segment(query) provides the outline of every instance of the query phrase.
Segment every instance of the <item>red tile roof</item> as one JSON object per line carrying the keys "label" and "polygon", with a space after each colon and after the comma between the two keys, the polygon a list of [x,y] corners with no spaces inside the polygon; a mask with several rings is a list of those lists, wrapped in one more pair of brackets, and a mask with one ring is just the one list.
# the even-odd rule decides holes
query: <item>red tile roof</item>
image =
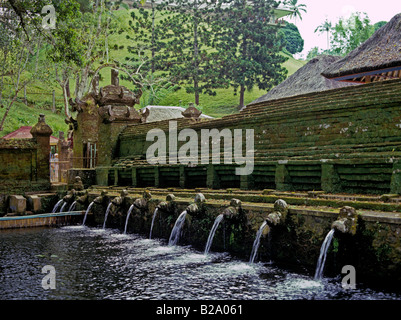
{"label": "red tile roof", "polygon": [[[33,138],[33,137],[30,132],[30,130],[33,128],[30,126],[22,126],[17,130],[8,134],[2,138],[7,140],[10,139],[29,139]],[[59,139],[53,136],[51,136],[50,139],[50,145],[55,145],[57,144]]]}

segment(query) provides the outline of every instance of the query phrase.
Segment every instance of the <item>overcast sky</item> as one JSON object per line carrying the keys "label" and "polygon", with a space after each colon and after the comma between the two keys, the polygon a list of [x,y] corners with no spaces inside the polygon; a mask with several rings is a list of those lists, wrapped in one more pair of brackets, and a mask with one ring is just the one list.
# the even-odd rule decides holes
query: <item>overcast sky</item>
{"label": "overcast sky", "polygon": [[327,38],[326,34],[313,33],[314,31],[326,18],[334,24],[342,16],[348,17],[353,12],[366,12],[373,24],[380,21],[389,21],[392,17],[401,12],[401,0],[316,0],[298,0],[298,3],[307,5],[307,13],[303,13],[302,17],[302,21],[298,19],[295,20],[286,18],[286,20],[296,24],[305,42],[303,54],[306,56],[310,49],[316,46],[322,49],[327,49]]}

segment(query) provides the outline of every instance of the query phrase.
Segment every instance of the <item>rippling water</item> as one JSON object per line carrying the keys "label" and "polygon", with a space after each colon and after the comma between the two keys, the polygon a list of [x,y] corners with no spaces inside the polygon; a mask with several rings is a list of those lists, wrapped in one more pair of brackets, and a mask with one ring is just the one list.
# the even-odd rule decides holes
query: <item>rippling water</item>
{"label": "rippling water", "polygon": [[[52,229],[33,229],[6,231],[0,232],[0,299],[100,299],[205,300],[216,300],[309,299],[401,299],[400,295],[374,291],[369,289],[346,291],[341,288],[340,280],[326,278],[320,281],[314,281],[312,277],[289,272],[263,263],[251,264],[247,262],[234,259],[227,253],[211,253],[207,255],[190,247],[175,246],[169,247],[166,241],[158,239],[150,240],[138,235],[123,235],[119,230],[97,229],[81,226]],[[56,271],[56,290],[44,290],[41,285],[44,276],[41,272],[44,265],[53,265]]]}

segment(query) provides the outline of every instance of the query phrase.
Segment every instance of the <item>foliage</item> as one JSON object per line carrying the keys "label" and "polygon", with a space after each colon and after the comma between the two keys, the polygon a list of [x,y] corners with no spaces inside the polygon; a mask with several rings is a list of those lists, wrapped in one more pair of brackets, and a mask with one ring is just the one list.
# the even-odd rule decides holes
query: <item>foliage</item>
{"label": "foliage", "polygon": [[214,29],[216,13],[221,4],[217,1],[197,0],[190,2],[186,0],[166,0],[165,5],[168,10],[163,18],[160,22],[162,30],[164,30],[164,43],[161,53],[159,67],[162,71],[167,71],[171,78],[172,82],[185,87],[187,93],[194,93],[195,100],[195,104],[199,106],[199,98],[200,94],[205,93],[211,95],[216,95],[215,89],[226,85],[219,76],[216,66],[216,53],[213,47]]}
{"label": "foliage", "polygon": [[345,55],[349,53],[369,38],[370,38],[375,31],[367,14],[358,12],[359,13],[354,13],[349,19],[340,18],[333,28],[332,31],[333,36],[331,42],[331,51],[336,54],[341,55]]}
{"label": "foliage", "polygon": [[307,6],[304,4],[298,4],[298,0],[285,0],[283,4],[290,9],[294,11],[292,15],[290,15],[296,19],[296,18],[300,18],[298,19],[302,20],[302,12],[306,13],[307,11]]}
{"label": "foliage", "polygon": [[319,55],[322,54],[322,53],[318,47],[316,46],[312,48],[307,54],[306,60],[310,60]]}
{"label": "foliage", "polygon": [[218,53],[220,65],[221,78],[226,79],[234,88],[235,94],[240,87],[240,95],[239,108],[244,107],[244,96],[245,90],[251,90],[255,85],[260,89],[269,90],[274,86],[284,80],[288,71],[280,65],[286,61],[285,57],[279,54],[282,48],[282,35],[278,33],[276,27],[269,24],[273,9],[277,4],[271,0],[254,0],[251,5],[245,0],[234,0],[225,8],[221,7],[221,13],[217,16],[221,17],[218,24],[218,30],[214,30],[217,37],[215,43],[215,47]]}
{"label": "foliage", "polygon": [[[322,54],[340,55],[344,56],[351,52],[372,36],[374,32],[386,24],[388,22],[381,21],[373,25],[372,24],[367,14],[358,12],[351,15],[348,19],[340,18],[334,25],[326,19],[323,23],[316,28],[314,32],[327,33],[327,49],[323,51],[316,47],[311,49],[307,55],[307,59],[310,59],[317,55]],[[331,40],[329,39],[331,34]]]}
{"label": "foliage", "polygon": [[316,28],[314,32],[316,33],[317,32],[322,33],[326,32],[327,36],[327,50],[329,50],[330,44],[329,45],[330,39],[330,35],[332,28],[332,23],[326,19],[323,23]]}
{"label": "foliage", "polygon": [[301,35],[300,34],[298,29],[294,24],[290,23],[286,23],[286,25],[278,31],[282,34],[282,35],[285,41],[285,47],[290,54],[294,54],[302,52],[304,48],[304,41]]}

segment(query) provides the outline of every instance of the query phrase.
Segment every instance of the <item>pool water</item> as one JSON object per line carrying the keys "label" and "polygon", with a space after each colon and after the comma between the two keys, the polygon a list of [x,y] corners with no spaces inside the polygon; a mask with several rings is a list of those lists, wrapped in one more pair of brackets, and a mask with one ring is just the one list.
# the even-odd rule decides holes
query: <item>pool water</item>
{"label": "pool water", "polygon": [[[148,239],[142,236],[133,234],[123,235],[120,230],[73,226],[58,228],[41,228],[0,231],[0,299],[37,300],[98,300],[102,299],[121,300],[285,300],[366,300],[371,299],[400,300],[401,294],[376,291],[368,288],[357,288],[353,290],[346,290],[341,287],[341,279],[324,278],[320,281],[314,281],[312,276],[294,273],[278,268],[271,264],[259,263],[251,263],[233,258],[229,253],[217,253],[211,252],[207,255],[188,246],[168,246],[165,239]],[[41,272],[44,266],[53,266],[55,271],[55,289],[44,289],[41,282],[49,274]]]}

